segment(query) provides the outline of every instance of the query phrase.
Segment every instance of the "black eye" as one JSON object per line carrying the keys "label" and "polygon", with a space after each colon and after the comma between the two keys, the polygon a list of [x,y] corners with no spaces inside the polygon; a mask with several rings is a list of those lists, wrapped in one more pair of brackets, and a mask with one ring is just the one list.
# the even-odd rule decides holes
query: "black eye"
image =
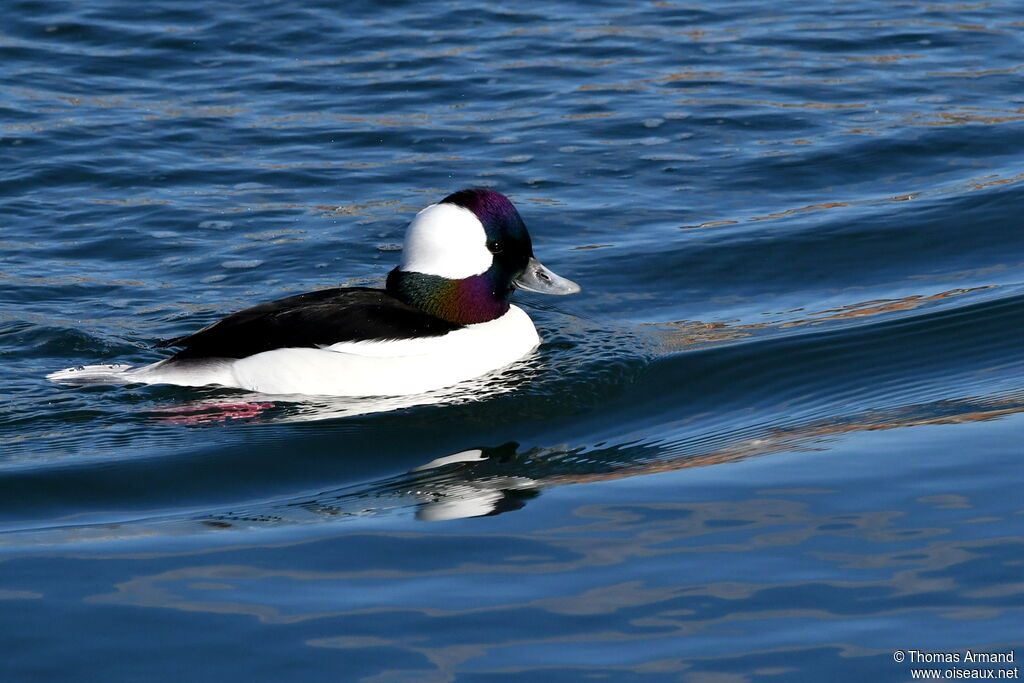
{"label": "black eye", "polygon": [[496,241],[488,241],[486,245],[487,249],[493,254],[498,254],[502,252],[502,247],[500,243]]}

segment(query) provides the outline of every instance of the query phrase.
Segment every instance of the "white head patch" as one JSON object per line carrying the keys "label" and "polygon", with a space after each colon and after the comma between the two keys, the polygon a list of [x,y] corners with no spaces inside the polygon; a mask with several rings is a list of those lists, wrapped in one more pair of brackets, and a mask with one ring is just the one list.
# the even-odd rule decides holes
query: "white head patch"
{"label": "white head patch", "polygon": [[492,255],[486,246],[487,240],[486,233],[480,221],[470,210],[453,204],[442,203],[431,205],[420,211],[409,225],[405,238],[401,270],[441,276],[450,279],[460,279],[485,272],[492,264]]}

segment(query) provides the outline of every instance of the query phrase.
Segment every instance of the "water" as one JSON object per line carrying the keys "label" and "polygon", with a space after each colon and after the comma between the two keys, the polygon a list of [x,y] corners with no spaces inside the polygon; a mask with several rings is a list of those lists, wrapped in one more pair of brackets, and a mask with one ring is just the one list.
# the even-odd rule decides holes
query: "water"
{"label": "water", "polygon": [[[534,3],[520,10],[473,3],[67,2],[7,2],[0,34],[0,384],[0,589],[3,680],[149,681],[836,680],[909,680],[912,664],[894,662],[894,650],[1012,652],[1022,644],[1024,356],[1020,341],[1024,311],[1022,30],[1016,4],[846,3]],[[517,202],[545,264],[584,285],[583,294],[558,300],[518,295],[546,338],[538,356],[508,371],[500,387],[438,404],[271,400],[213,388],[52,386],[42,375],[77,363],[154,361],[165,354],[151,346],[253,303],[325,286],[382,283],[413,212],[463,186],[493,186]],[[423,470],[423,464],[461,452],[461,461]]]}

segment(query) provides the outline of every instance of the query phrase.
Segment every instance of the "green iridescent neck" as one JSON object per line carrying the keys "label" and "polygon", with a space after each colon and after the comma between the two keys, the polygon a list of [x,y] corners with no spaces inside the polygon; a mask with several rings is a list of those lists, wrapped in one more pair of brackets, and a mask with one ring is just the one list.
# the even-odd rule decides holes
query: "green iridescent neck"
{"label": "green iridescent neck", "polygon": [[466,278],[455,280],[435,275],[404,271],[396,267],[388,276],[386,287],[396,298],[429,314],[453,323],[465,325],[491,321],[503,315],[509,310],[509,299],[513,288],[508,284],[501,285],[502,279],[495,269]]}

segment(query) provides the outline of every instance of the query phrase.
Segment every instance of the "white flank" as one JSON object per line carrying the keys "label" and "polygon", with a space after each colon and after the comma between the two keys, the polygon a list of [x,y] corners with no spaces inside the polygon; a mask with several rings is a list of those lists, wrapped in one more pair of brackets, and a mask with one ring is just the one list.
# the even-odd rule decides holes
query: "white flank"
{"label": "white flank", "polygon": [[197,386],[216,385],[238,387],[232,370],[235,360],[221,358],[196,358],[198,359],[179,360],[167,359],[126,373],[124,381],[151,384],[172,384],[182,386]]}
{"label": "white flank", "polygon": [[121,365],[83,366],[53,373],[47,377],[54,381],[77,384],[110,383],[172,384],[183,386],[216,385],[244,389],[265,394],[294,394],[355,397],[412,395],[439,389],[481,376],[504,367],[526,356],[541,342],[532,321],[526,313],[513,305],[508,312],[496,320],[464,327],[443,336],[404,340],[341,343],[325,348],[281,348],[237,360],[220,358],[185,360],[169,359],[138,368]]}
{"label": "white flank", "polygon": [[399,396],[421,393],[445,387],[489,373],[523,358],[536,348],[540,340],[528,315],[513,305],[504,316],[493,321],[467,326],[443,336],[412,340],[342,343],[323,349],[293,348],[273,350],[236,361],[231,368],[238,387],[264,393],[348,396]]}
{"label": "white flank", "polygon": [[486,247],[486,233],[478,218],[469,210],[452,204],[433,204],[421,210],[408,227],[404,244],[401,270],[441,276],[450,279],[460,279],[485,272],[492,264],[492,255]]}

